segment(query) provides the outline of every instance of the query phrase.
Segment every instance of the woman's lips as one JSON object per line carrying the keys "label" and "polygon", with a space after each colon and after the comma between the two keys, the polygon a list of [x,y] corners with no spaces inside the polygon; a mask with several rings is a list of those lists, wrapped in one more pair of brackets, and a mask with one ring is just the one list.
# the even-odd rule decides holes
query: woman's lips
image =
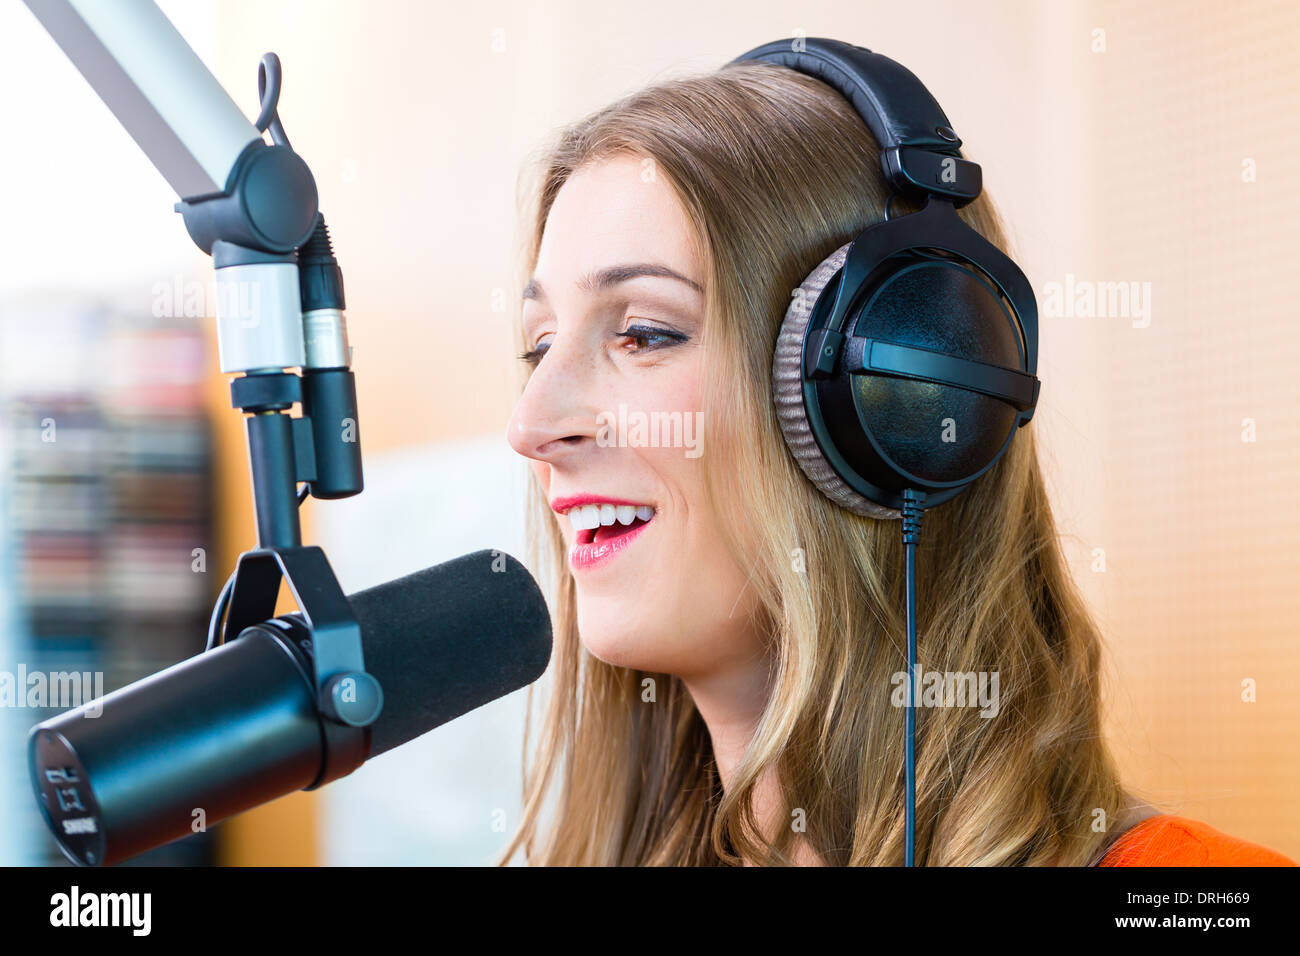
{"label": "woman's lips", "polygon": [[573,570],[590,570],[603,565],[632,544],[658,514],[653,505],[589,493],[555,499],[551,503],[553,509],[570,523],[574,542],[570,551],[570,563]]}
{"label": "woman's lips", "polygon": [[590,571],[607,564],[639,538],[653,522],[639,520],[631,526],[607,526],[575,532],[575,540],[570,552],[570,564],[574,571]]}

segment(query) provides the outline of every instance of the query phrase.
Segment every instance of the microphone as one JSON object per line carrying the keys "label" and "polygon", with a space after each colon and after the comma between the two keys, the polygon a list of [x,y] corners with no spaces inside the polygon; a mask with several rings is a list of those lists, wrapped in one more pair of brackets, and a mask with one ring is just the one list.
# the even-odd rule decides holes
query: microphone
{"label": "microphone", "polygon": [[[312,681],[311,642],[300,614],[289,614],[244,629],[237,638],[32,728],[29,737],[29,767],[38,805],[63,853],[75,864],[112,865],[288,793],[332,779],[326,768],[328,721],[320,712]],[[352,595],[348,599],[361,631],[365,668],[383,687],[383,712],[368,729],[368,760],[539,678],[549,662],[552,640],[549,612],[539,587],[521,563],[500,551],[479,551]]]}

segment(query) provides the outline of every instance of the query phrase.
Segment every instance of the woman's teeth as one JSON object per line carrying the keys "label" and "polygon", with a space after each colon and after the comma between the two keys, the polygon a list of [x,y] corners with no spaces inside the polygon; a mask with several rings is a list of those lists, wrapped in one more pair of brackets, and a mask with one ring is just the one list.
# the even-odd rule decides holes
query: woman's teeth
{"label": "woman's teeth", "polygon": [[574,531],[592,530],[604,526],[611,526],[617,523],[625,526],[630,525],[636,520],[649,521],[655,515],[655,508],[645,505],[638,506],[605,504],[592,504],[572,508],[567,513]]}

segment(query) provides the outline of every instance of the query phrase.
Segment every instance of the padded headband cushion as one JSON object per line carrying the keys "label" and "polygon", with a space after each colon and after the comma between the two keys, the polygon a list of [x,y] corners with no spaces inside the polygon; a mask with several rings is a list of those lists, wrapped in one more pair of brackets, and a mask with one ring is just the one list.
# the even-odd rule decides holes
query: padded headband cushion
{"label": "padded headband cushion", "polygon": [[[773,41],[747,52],[733,62],[760,61],[790,68],[826,83],[847,99],[867,124],[883,151],[903,146],[955,154],[961,143],[954,133],[941,107],[917,77],[902,65],[884,56],[839,40],[824,38],[803,38],[797,45],[792,39]],[[952,140],[937,133],[940,126],[952,134]]]}
{"label": "padded headband cushion", "polygon": [[819,297],[842,267],[851,243],[846,243],[825,259],[803,282],[793,296],[779,333],[773,359],[773,399],[779,422],[787,445],[805,475],[831,501],[855,514],[878,519],[899,519],[900,512],[873,503],[844,482],[825,458],[813,434],[804,408],[802,364],[802,356],[805,333]]}

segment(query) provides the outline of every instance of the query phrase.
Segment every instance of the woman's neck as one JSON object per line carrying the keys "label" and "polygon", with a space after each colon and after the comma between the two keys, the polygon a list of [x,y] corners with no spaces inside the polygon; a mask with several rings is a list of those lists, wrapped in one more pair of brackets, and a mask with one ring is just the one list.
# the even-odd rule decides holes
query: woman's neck
{"label": "woman's neck", "polygon": [[712,674],[702,678],[682,679],[709,732],[715,761],[724,790],[731,786],[736,770],[752,740],[766,703],[768,687],[765,674],[757,672],[759,668],[737,668],[722,674]]}
{"label": "woman's neck", "polygon": [[[709,733],[716,765],[724,791],[731,788],[738,768],[755,734],[771,689],[770,671],[766,661],[759,660],[702,677],[682,678]],[[754,808],[757,819],[764,821],[769,841],[786,821],[779,819],[782,801],[775,767],[768,767],[761,774],[754,791]],[[801,839],[795,848],[795,862],[801,865],[821,865],[820,861]]]}

